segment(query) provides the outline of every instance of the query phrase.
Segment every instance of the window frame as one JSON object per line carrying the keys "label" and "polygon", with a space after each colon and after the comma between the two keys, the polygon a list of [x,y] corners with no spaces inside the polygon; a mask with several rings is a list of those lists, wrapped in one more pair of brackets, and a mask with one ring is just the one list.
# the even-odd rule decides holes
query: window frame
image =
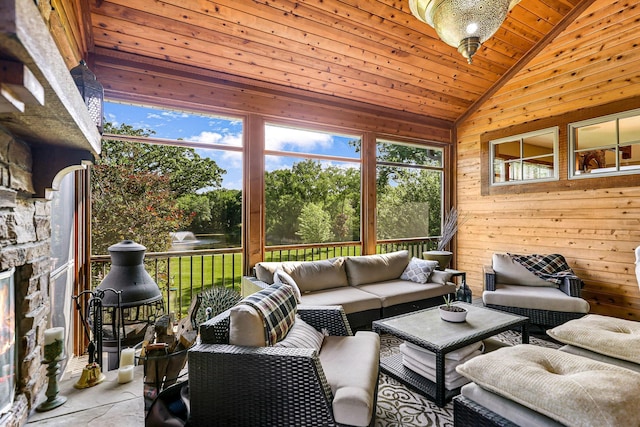
{"label": "window frame", "polygon": [[[568,178],[571,180],[577,180],[619,176],[637,175],[640,174],[640,166],[626,170],[621,170],[620,159],[620,147],[630,147],[635,146],[640,147],[640,139],[632,143],[620,144],[620,120],[632,117],[638,117],[640,120],[640,109],[633,109],[626,111],[597,117],[570,123],[568,125],[568,145],[569,157]],[[578,129],[614,121],[615,121],[615,140],[608,143],[586,149],[576,149],[576,137]],[[583,152],[601,150],[609,150],[613,148],[615,151],[615,170],[607,171],[601,171],[597,173],[576,173],[579,172],[576,164],[579,153]]]}
{"label": "window frame", "polygon": [[[362,195],[364,165],[362,151],[365,139],[365,135],[361,132],[333,126],[321,126],[311,123],[304,123],[285,121],[271,118],[263,120],[262,124],[265,146],[262,151],[263,165],[262,176],[264,182],[267,171],[266,164],[268,157],[280,157],[323,162],[335,162],[345,164],[350,163],[358,166],[360,177],[360,191]],[[314,153],[307,151],[293,151],[285,149],[274,150],[266,148],[266,130],[268,126],[325,134],[345,138],[357,138],[360,143],[360,152],[358,157],[348,157],[336,155]],[[324,244],[358,244],[362,247],[364,231],[363,206],[364,202],[361,194],[358,215],[358,226],[359,234],[358,239],[354,240],[308,243],[294,243],[297,246]],[[263,192],[264,210],[263,214],[264,228],[264,250],[289,246],[283,243],[275,244],[267,244],[267,217],[268,213],[266,188],[266,184]]]}
{"label": "window frame", "polygon": [[[493,187],[498,186],[523,185],[535,183],[555,181],[559,180],[559,125],[545,128],[491,140],[489,142],[489,165],[491,172],[489,173],[490,185]],[[514,180],[507,180],[503,182],[496,182],[494,165],[496,158],[495,149],[498,145],[510,142],[519,142],[519,157],[515,157],[509,161],[520,162],[521,174],[524,177],[523,169],[526,161],[542,157],[549,157],[549,155],[539,156],[524,156],[524,139],[548,134],[551,133],[553,138],[553,152],[551,155],[553,158],[553,172],[551,177]]]}
{"label": "window frame", "polygon": [[[441,230],[448,200],[446,192],[448,175],[447,162],[448,150],[443,146],[435,142],[425,140],[421,141],[407,141],[397,137],[379,136],[375,140],[375,175],[377,181],[378,171],[378,167],[383,166],[397,167],[401,168],[432,171],[440,173],[440,226]],[[415,147],[426,150],[436,150],[441,152],[441,160],[439,166],[427,165],[415,163],[403,163],[378,160],[377,152],[378,146],[380,143],[387,144],[391,144]],[[401,239],[416,239],[416,237],[399,237],[388,239],[378,239],[378,224],[376,224],[376,243]],[[379,199],[376,191],[376,204],[375,209],[377,214]],[[421,236],[420,239],[428,239],[438,236]]]}

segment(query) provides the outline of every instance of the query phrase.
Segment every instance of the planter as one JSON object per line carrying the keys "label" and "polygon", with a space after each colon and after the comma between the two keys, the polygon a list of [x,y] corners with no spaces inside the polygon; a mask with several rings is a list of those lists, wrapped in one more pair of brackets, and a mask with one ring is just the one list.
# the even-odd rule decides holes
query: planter
{"label": "planter", "polygon": [[465,322],[467,314],[468,313],[466,309],[454,305],[450,306],[440,306],[439,309],[441,319],[450,322],[458,323]]}
{"label": "planter", "polygon": [[447,268],[451,260],[453,253],[449,251],[424,251],[423,254],[423,259],[428,260],[438,261],[439,265],[438,270],[443,270]]}

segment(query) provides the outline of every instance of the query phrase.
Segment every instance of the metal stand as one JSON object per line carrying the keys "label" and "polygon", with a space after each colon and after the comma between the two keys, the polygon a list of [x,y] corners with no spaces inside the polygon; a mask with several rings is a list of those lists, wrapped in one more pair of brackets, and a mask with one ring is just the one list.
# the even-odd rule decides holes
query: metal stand
{"label": "metal stand", "polygon": [[[102,301],[106,291],[111,291],[117,295],[117,306],[116,325],[115,329],[118,346],[117,351],[117,363],[118,365],[121,351],[121,337],[120,333],[125,336],[124,316],[121,301],[121,291],[110,288],[102,290],[100,288],[93,291],[83,291],[79,295],[71,297],[76,301],[76,308],[80,312],[86,338],[89,342],[88,350],[89,356],[89,366],[95,363],[103,370],[102,356],[103,350],[103,310]],[[82,307],[78,299],[88,293],[90,296],[87,307],[83,313]],[[90,326],[86,320],[90,317],[92,322]]]}

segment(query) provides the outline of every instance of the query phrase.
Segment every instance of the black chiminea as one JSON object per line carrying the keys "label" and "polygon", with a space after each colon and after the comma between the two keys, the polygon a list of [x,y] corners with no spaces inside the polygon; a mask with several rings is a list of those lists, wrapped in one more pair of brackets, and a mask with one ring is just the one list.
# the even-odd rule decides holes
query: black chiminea
{"label": "black chiminea", "polygon": [[[125,240],[108,248],[111,259],[111,269],[102,281],[95,291],[101,294],[101,303],[103,312],[102,333],[102,342],[104,350],[109,353],[109,366],[108,370],[117,369],[120,348],[132,347],[142,342],[149,324],[155,323],[156,319],[164,314],[162,295],[158,286],[146,270],[143,263],[146,247],[131,240]],[[118,313],[118,295],[120,299],[121,315]],[[103,292],[111,288],[117,292]]]}

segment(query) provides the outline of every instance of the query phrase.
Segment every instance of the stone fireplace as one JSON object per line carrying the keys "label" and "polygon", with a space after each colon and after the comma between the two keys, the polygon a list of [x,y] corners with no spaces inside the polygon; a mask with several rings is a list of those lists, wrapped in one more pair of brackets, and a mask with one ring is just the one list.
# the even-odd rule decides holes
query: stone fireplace
{"label": "stone fireplace", "polygon": [[[44,331],[52,325],[51,304],[52,273],[51,242],[51,207],[50,196],[65,173],[77,168],[100,152],[100,134],[90,116],[74,82],[46,23],[33,0],[0,0],[0,82],[4,88],[0,96],[0,272],[13,271],[13,306],[7,310],[7,304],[0,298],[1,319],[13,319],[15,324],[14,335],[15,368],[10,399],[0,404],[0,425],[12,427],[25,424],[30,413],[43,399],[47,380],[45,366],[40,363],[43,357]],[[3,325],[1,345],[5,345],[5,334]],[[4,378],[4,368],[0,366],[0,379]],[[5,392],[0,382],[0,394]]]}
{"label": "stone fireplace", "polygon": [[4,313],[3,316],[14,317],[16,325],[15,331],[16,353],[15,398],[10,408],[0,418],[0,425],[20,425],[26,421],[29,409],[37,404],[36,400],[43,387],[46,378],[40,365],[43,341],[49,313],[48,297],[49,257],[49,213],[48,202],[32,198],[33,186],[30,179],[32,163],[31,151],[28,145],[15,139],[6,129],[0,128],[0,246],[2,250],[0,254],[0,271],[14,270],[14,280],[15,296],[14,313]]}

